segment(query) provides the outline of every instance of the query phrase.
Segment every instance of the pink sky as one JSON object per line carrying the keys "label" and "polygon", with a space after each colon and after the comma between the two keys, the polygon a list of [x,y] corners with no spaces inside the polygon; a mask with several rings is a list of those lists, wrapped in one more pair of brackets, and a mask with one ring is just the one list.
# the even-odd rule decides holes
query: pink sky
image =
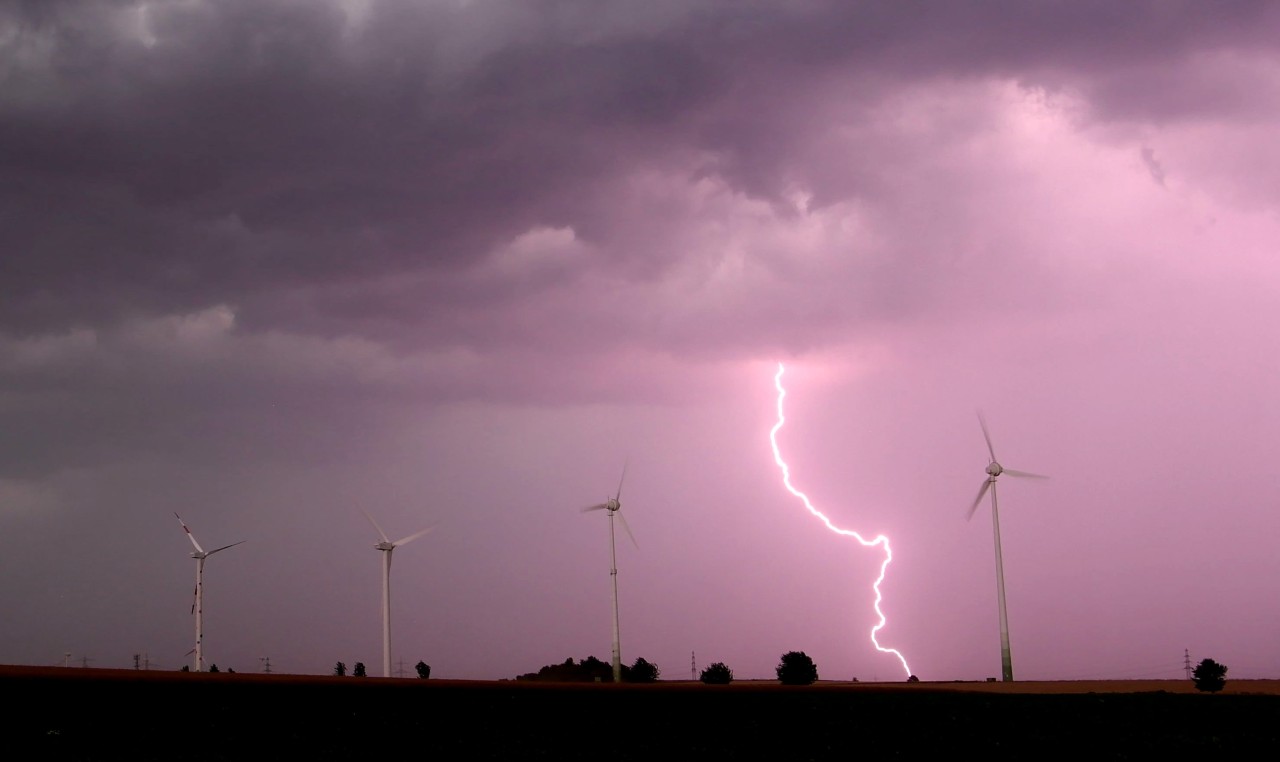
{"label": "pink sky", "polygon": [[436,531],[396,553],[392,571],[394,660],[429,662],[438,678],[503,678],[611,650],[607,521],[578,509],[608,497],[627,463],[623,508],[640,547],[618,544],[623,661],[644,656],[672,679],[719,660],[741,677],[770,677],[783,651],[806,650],[824,678],[902,679],[900,664],[871,647],[872,585],[883,555],[831,534],[784,489],[770,449],[776,363],[786,363],[788,423],[778,436],[795,484],[840,527],[892,539],[880,642],[901,652],[922,680],[982,679],[1000,672],[990,509],[963,520],[989,460],[974,411],[984,410],[1001,463],[1051,480],[1000,480],[1001,524],[1014,669],[1020,679],[1181,677],[1184,653],[1223,662],[1237,678],[1280,675],[1279,299],[1280,13],[1273,4],[1086,3],[443,3],[232,1],[19,4],[0,11],[0,530],[1,663],[60,664],[67,651],[95,666],[131,666],[135,652],[168,669],[188,662],[192,565],[175,510],[207,548],[247,540],[205,566],[205,658],[240,671],[328,672],[335,661],[381,664],[380,562],[357,501],[395,538],[436,523]]}

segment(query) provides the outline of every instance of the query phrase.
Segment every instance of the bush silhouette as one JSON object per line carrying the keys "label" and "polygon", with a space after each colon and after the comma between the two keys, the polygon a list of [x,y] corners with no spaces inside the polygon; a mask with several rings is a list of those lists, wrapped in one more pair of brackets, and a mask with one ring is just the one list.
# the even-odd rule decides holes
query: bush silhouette
{"label": "bush silhouette", "polygon": [[817,669],[812,659],[803,652],[792,651],[783,655],[779,664],[776,669],[778,679],[785,685],[810,685],[818,679]]}
{"label": "bush silhouette", "polygon": [[705,684],[713,684],[722,685],[729,684],[733,678],[732,670],[728,666],[721,662],[717,662],[710,665],[703,670],[700,675],[700,680]]}
{"label": "bush silhouette", "polygon": [[347,671],[346,663],[340,661],[335,664],[333,674],[336,676],[345,676]]}
{"label": "bush silhouette", "polygon": [[423,661],[419,661],[415,666],[418,678],[423,679],[428,679],[430,676],[430,666]]}
{"label": "bush silhouette", "polygon": [[1192,673],[1195,686],[1199,691],[1216,692],[1222,690],[1225,684],[1225,675],[1228,669],[1225,665],[1220,664],[1211,659],[1203,659],[1194,669]]}
{"label": "bush silhouette", "polygon": [[366,677],[366,670],[365,666],[363,662],[356,662],[353,668],[352,675],[358,677]]}
{"label": "bush silhouette", "polygon": [[[563,664],[545,665],[537,673],[527,673],[516,678],[518,680],[557,682],[612,682],[612,666],[591,655],[577,663],[571,658],[567,658]],[[624,666],[624,673],[631,669]]]}
{"label": "bush silhouette", "polygon": [[642,657],[638,657],[632,666],[623,668],[623,680],[627,682],[642,683],[652,683],[658,680],[660,673],[660,669],[654,664],[649,662]]}

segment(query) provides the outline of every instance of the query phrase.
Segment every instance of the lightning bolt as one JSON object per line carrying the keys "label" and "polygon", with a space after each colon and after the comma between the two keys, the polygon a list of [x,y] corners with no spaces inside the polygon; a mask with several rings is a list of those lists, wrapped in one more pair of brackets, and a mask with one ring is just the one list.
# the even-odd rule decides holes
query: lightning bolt
{"label": "lightning bolt", "polygon": [[786,391],[781,383],[785,368],[780,362],[774,380],[778,394],[777,401],[777,421],[770,431],[770,438],[775,462],[781,471],[784,486],[791,494],[800,499],[811,514],[823,522],[830,531],[840,535],[853,538],[864,547],[883,546],[885,557],[873,586],[875,597],[874,607],[880,621],[870,630],[871,642],[877,651],[895,655],[901,663],[908,677],[912,675],[905,658],[898,650],[881,646],[876,637],[879,630],[886,626],[887,619],[880,607],[882,596],[880,585],[885,578],[887,568],[892,560],[892,553],[888,537],[882,534],[869,541],[856,532],[839,528],[825,515],[815,508],[807,496],[792,485],[789,467],[782,457],[776,436],[785,424],[784,407],[783,407]]}

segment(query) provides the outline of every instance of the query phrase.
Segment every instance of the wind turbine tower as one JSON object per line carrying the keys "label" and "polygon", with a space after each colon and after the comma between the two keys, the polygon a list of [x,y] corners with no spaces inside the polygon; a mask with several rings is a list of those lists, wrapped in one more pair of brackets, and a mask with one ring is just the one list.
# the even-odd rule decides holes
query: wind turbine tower
{"label": "wind turbine tower", "polygon": [[392,542],[372,517],[362,510],[365,516],[374,527],[381,539],[374,547],[383,553],[383,677],[391,677],[390,616],[390,570],[392,553],[395,549],[412,541],[431,531],[435,527],[428,527],[416,533]]}
{"label": "wind turbine tower", "polygon": [[202,548],[196,540],[188,527],[175,511],[175,515],[195,548],[195,552],[191,553],[191,557],[196,560],[196,584],[192,612],[195,618],[195,630],[194,667],[197,672],[203,672],[202,637],[202,596],[203,586],[202,581],[204,564],[206,559],[213,554],[245,542],[241,541],[206,552]]}
{"label": "wind turbine tower", "polygon": [[983,482],[968,512],[966,520],[970,520],[978,508],[985,494],[990,491],[994,539],[998,603],[1001,648],[1002,680],[1008,682],[1013,681],[1013,676],[1007,615],[998,512],[996,483],[999,476],[1006,475],[1017,477],[1045,479],[1046,476],[1004,468],[997,460],[987,426],[983,417],[979,412],[979,420],[990,455],[990,461],[986,469],[987,477]]}
{"label": "wind turbine tower", "polygon": [[607,499],[606,502],[584,508],[584,512],[607,509],[609,521],[612,597],[612,612],[613,616],[612,629],[613,634],[611,662],[614,683],[621,683],[621,666],[617,572],[614,521],[616,515],[634,545],[638,546],[624,517],[620,513],[620,495],[626,469],[624,468],[615,497]]}

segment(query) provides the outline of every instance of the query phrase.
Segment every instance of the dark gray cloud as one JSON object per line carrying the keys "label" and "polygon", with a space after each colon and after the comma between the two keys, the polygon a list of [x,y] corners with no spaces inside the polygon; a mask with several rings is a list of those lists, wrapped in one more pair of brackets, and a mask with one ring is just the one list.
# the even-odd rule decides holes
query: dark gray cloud
{"label": "dark gray cloud", "polygon": [[[629,205],[625,177],[652,168],[720,178],[751,196],[778,202],[789,186],[811,187],[819,203],[883,195],[883,143],[868,139],[865,172],[831,174],[807,148],[824,137],[833,104],[870,110],[911,82],[988,75],[1081,88],[1099,112],[1133,116],[1205,107],[1204,91],[1219,92],[1214,109],[1242,107],[1248,88],[1228,95],[1211,76],[1189,88],[1176,74],[1198,56],[1274,45],[1275,10],[1268,4],[900,4],[678,4],[641,12],[627,4],[369,3],[364,13],[347,12],[341,3],[19,3],[3,15],[5,97],[0,98],[0,206],[8,255],[0,266],[0,325],[17,334],[236,303],[244,326],[286,325],[290,317],[268,306],[296,289],[338,290],[403,274],[418,274],[421,302],[501,303],[507,293],[460,286],[451,274],[474,266],[499,245],[536,226],[570,227],[627,277],[653,277],[676,261]],[[345,313],[341,301],[310,307],[319,319],[296,327],[319,331]]]}
{"label": "dark gray cloud", "polygon": [[[628,134],[670,119],[712,85],[692,52],[668,45],[630,41],[565,46],[543,39],[499,50],[449,77],[440,73],[452,64],[433,53],[449,30],[437,12],[379,5],[361,29],[347,32],[345,17],[331,4],[234,4],[154,9],[153,46],[110,25],[80,27],[75,14],[17,28],[15,47],[30,47],[35,61],[9,71],[21,94],[5,111],[2,165],[12,181],[6,185],[7,233],[14,253],[3,274],[9,325],[41,325],[246,300],[263,289],[369,278],[410,268],[448,268],[473,261],[494,244],[537,224],[580,216],[584,198],[599,193],[598,179],[633,161]],[[382,37],[398,32],[391,48]]]}

